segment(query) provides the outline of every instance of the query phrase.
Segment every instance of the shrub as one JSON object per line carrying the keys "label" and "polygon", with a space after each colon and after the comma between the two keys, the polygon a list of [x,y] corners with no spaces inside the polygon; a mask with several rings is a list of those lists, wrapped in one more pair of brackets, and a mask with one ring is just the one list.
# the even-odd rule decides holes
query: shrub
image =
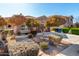
{"label": "shrub", "polygon": [[71,28],[71,33],[74,34],[79,35],[79,28]]}
{"label": "shrub", "polygon": [[3,32],[7,35],[8,34],[9,35],[13,35],[14,34],[13,30],[4,30]]}
{"label": "shrub", "polygon": [[62,32],[67,33],[69,32],[69,29],[71,34],[79,35],[79,28],[70,28],[72,29],[68,28],[64,28],[63,27]]}
{"label": "shrub", "polygon": [[39,52],[39,48],[38,47],[34,45],[34,47],[32,44],[32,47],[28,47],[26,51],[26,55],[29,56],[37,56]]}
{"label": "shrub", "polygon": [[8,34],[9,30],[7,30],[3,31],[7,34]]}
{"label": "shrub", "polygon": [[49,35],[49,40],[52,42],[59,44],[61,42],[62,38],[62,37],[54,35],[50,36]]}
{"label": "shrub", "polygon": [[31,31],[31,33],[33,36],[34,38],[36,36],[37,32],[38,31]]}
{"label": "shrub", "polygon": [[40,42],[40,47],[43,49],[48,49],[48,43],[46,42]]}
{"label": "shrub", "polygon": [[28,34],[28,38],[33,38],[33,35],[32,34]]}
{"label": "shrub", "polygon": [[39,52],[39,46],[35,43],[31,42],[27,43],[27,42],[22,44],[22,42],[18,44],[18,42],[15,47],[15,45],[11,46],[9,46],[9,52],[11,56],[37,56]]}
{"label": "shrub", "polygon": [[67,33],[69,32],[70,28],[62,28],[62,32]]}

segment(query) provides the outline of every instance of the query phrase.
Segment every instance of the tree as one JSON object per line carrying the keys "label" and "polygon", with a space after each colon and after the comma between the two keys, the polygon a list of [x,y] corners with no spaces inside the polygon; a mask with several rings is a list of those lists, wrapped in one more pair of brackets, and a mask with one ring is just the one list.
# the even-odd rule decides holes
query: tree
{"label": "tree", "polygon": [[53,16],[49,17],[49,18],[46,22],[46,26],[48,27],[55,26],[59,26],[65,23],[65,19],[60,16]]}
{"label": "tree", "polygon": [[26,22],[26,25],[29,27],[36,27],[40,26],[40,21],[36,19],[30,19],[32,18],[28,19]]}
{"label": "tree", "polygon": [[7,24],[6,23],[6,22],[4,18],[0,16],[0,25],[1,27]]}
{"label": "tree", "polygon": [[73,25],[75,25],[75,27],[79,27],[79,22],[77,22]]}
{"label": "tree", "polygon": [[31,18],[27,20],[26,23],[26,24],[30,30],[30,36],[28,37],[32,37],[33,40],[33,37],[35,37],[37,33],[37,29],[40,25],[40,22],[36,19]]}
{"label": "tree", "polygon": [[21,15],[14,15],[10,18],[9,23],[11,23],[11,25],[16,25],[17,26],[23,24],[26,20],[25,16]]}

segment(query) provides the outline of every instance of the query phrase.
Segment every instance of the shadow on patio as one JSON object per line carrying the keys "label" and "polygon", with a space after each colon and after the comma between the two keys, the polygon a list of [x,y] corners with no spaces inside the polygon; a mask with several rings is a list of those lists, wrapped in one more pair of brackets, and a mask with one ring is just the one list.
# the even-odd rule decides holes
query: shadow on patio
{"label": "shadow on patio", "polygon": [[72,45],[65,49],[61,52],[58,54],[56,55],[59,56],[79,56],[79,44],[72,44]]}

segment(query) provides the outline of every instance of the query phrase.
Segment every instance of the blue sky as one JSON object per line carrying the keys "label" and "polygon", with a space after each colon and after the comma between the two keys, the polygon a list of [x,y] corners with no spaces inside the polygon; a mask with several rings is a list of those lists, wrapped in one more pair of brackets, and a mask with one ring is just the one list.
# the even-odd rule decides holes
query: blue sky
{"label": "blue sky", "polygon": [[[13,3],[15,4],[11,3],[0,3],[0,15],[4,16],[2,17],[8,16],[12,16],[13,14],[17,14],[22,13],[23,15],[27,15],[36,16],[36,17],[44,15],[48,16],[53,15],[67,15],[68,16],[73,15],[75,17],[79,16],[79,4],[77,3],[44,3],[38,4],[40,3],[35,4],[31,3],[32,4],[28,4],[22,3],[23,4],[19,3]],[[79,21],[78,19],[75,21]]]}

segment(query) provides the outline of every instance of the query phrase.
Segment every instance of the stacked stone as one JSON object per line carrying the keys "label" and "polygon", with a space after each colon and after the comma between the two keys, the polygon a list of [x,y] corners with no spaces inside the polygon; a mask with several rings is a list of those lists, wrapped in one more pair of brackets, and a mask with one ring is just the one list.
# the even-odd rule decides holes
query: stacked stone
{"label": "stacked stone", "polygon": [[38,55],[39,49],[39,47],[36,43],[32,42],[17,42],[15,45],[7,47],[9,48],[9,55],[14,56],[34,56]]}

